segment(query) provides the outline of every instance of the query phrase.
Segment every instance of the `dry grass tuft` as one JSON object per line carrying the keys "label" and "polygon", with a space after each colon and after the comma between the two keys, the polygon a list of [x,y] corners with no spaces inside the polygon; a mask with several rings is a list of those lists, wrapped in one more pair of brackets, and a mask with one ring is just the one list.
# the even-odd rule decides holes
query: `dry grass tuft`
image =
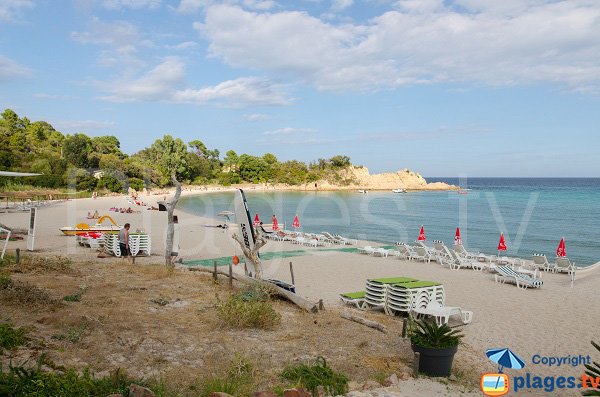
{"label": "dry grass tuft", "polygon": [[61,304],[60,302],[54,298],[45,290],[37,287],[28,283],[14,280],[4,275],[0,277],[0,301],[7,303],[28,306],[42,306],[47,307]]}
{"label": "dry grass tuft", "polygon": [[13,273],[45,274],[51,272],[64,274],[75,275],[79,272],[72,267],[72,262],[70,258],[60,256],[56,257],[51,257],[33,256],[29,255],[21,258],[20,263],[12,263],[7,266],[8,270]]}

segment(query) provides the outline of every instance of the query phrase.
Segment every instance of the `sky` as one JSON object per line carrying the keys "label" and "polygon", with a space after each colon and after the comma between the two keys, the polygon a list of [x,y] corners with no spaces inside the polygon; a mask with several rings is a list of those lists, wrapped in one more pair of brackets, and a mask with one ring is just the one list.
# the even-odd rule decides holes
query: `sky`
{"label": "sky", "polygon": [[125,152],[133,154],[167,133],[187,141],[200,139],[210,148],[256,155],[272,152],[281,160],[311,161],[343,154],[375,173],[410,168],[426,176],[600,176],[600,0],[292,0],[0,0],[0,109],[9,108],[33,121],[44,119],[64,134],[117,135]]}

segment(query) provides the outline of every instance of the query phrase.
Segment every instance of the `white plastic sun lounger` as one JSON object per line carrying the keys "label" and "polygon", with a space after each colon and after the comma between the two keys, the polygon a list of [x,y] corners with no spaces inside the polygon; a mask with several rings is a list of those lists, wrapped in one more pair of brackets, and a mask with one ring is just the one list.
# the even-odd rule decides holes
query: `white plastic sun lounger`
{"label": "white plastic sun lounger", "polygon": [[387,257],[389,252],[389,251],[383,248],[373,248],[371,255],[376,256]]}
{"label": "white plastic sun lounger", "polygon": [[532,265],[534,268],[546,271],[553,271],[553,270],[555,266],[554,264],[550,264],[545,254],[533,254],[532,257],[533,264]]}
{"label": "white plastic sun lounger", "polygon": [[525,289],[529,287],[535,288],[539,288],[543,285],[543,281],[541,279],[529,276],[529,275],[518,272],[514,270],[508,265],[498,265],[495,270],[498,274],[495,275],[495,281],[500,283],[504,283],[507,281],[515,284],[519,288]]}
{"label": "white plastic sun lounger", "polygon": [[334,238],[335,239],[337,240],[339,244],[346,245],[353,245],[357,244],[357,240],[349,239],[339,235],[335,235]]}
{"label": "white plastic sun lounger", "polygon": [[349,305],[355,306],[357,308],[362,310],[366,308],[365,306],[366,304],[365,300],[366,292],[364,291],[360,291],[356,292],[339,294],[340,298],[344,304]]}
{"label": "white plastic sun lounger", "polygon": [[415,249],[416,255],[416,259],[421,260],[424,262],[428,262],[429,263],[433,257],[430,254],[424,247],[420,246],[416,246]]}
{"label": "white plastic sun lounger", "polygon": [[452,261],[450,263],[450,270],[457,270],[461,268],[469,268],[482,271],[486,267],[484,263],[475,260],[462,257],[455,251],[450,251],[452,257]]}
{"label": "white plastic sun lounger", "polygon": [[394,251],[394,255],[404,259],[410,260],[414,259],[414,251],[408,246],[402,243],[397,245],[399,247]]}
{"label": "white plastic sun lounger", "polygon": [[554,269],[557,272],[566,273],[571,274],[575,269],[575,263],[573,263],[566,257],[557,257],[556,259],[556,263]]}
{"label": "white plastic sun lounger", "polygon": [[416,319],[422,318],[428,316],[433,317],[438,325],[441,326],[448,323],[451,316],[459,315],[462,324],[469,324],[472,320],[473,312],[464,310],[460,307],[443,306],[436,300],[432,300],[423,308],[413,308],[411,311],[411,315]]}
{"label": "white plastic sun lounger", "polygon": [[367,254],[369,255],[373,253],[374,248],[371,246],[364,246],[366,247],[361,247],[357,248],[358,252],[362,254]]}

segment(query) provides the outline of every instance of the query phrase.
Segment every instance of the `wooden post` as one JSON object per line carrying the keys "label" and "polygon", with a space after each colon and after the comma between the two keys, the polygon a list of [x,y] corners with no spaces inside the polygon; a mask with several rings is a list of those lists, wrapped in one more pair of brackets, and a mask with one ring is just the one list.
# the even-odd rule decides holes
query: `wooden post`
{"label": "wooden post", "polygon": [[414,378],[418,378],[419,373],[418,368],[419,370],[420,353],[416,352],[414,354],[413,370],[413,374]]}
{"label": "wooden post", "polygon": [[16,257],[15,259],[17,264],[21,263],[20,262],[20,248],[16,248]]}
{"label": "wooden post", "polygon": [[291,276],[291,281],[292,285],[295,285],[295,280],[294,275],[292,262],[290,260],[289,265]]}
{"label": "wooden post", "polygon": [[232,269],[232,265],[233,264],[229,263],[229,287],[232,288],[233,286],[233,282]]}
{"label": "wooden post", "polygon": [[405,318],[403,320],[402,331],[402,335],[401,333],[402,338],[406,338],[407,334],[407,330],[408,320],[409,319]]}
{"label": "wooden post", "polygon": [[214,263],[214,267],[213,278],[214,282],[217,282],[217,262],[215,259]]}

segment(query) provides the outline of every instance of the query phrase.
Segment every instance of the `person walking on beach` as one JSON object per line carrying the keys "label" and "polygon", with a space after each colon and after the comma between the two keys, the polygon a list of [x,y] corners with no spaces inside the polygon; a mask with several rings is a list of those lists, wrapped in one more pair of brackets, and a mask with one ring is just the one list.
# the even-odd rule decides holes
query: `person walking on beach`
{"label": "person walking on beach", "polygon": [[125,222],[125,224],[119,233],[119,243],[121,254],[123,258],[127,258],[130,264],[135,264],[135,258],[131,254],[129,243],[129,234],[130,224]]}

